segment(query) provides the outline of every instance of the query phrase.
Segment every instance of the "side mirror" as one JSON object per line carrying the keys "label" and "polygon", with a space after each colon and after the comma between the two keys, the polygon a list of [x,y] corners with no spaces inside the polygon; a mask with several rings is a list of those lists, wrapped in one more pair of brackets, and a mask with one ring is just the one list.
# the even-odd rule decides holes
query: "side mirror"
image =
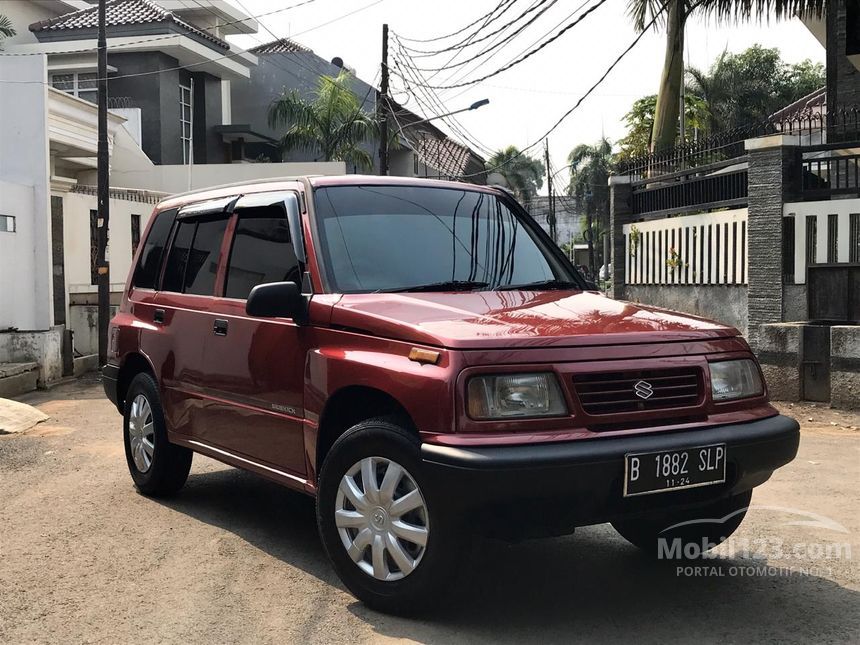
{"label": "side mirror", "polygon": [[307,316],[307,301],[301,293],[299,286],[293,282],[276,282],[257,285],[253,288],[246,301],[246,312],[249,316],[260,317],[276,317],[291,318],[300,324],[305,323]]}

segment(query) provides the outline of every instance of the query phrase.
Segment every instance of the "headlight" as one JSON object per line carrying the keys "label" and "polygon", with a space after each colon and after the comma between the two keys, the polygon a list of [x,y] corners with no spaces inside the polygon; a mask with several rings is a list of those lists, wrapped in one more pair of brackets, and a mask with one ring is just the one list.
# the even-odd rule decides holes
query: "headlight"
{"label": "headlight", "polygon": [[555,375],[551,373],[537,373],[533,374],[504,374],[473,377],[468,383],[468,408],[469,416],[474,419],[494,419],[520,417],[558,416],[567,414],[565,402]]}
{"label": "headlight", "polygon": [[714,401],[722,401],[759,396],[763,393],[763,385],[758,368],[752,360],[744,359],[710,363],[710,368],[712,395]]}

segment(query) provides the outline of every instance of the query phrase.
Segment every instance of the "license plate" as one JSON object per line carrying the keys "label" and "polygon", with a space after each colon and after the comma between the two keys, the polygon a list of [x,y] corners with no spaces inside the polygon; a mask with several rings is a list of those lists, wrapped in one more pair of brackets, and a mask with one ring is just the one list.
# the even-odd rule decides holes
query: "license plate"
{"label": "license plate", "polygon": [[645,453],[632,453],[625,455],[624,497],[628,497],[723,483],[726,478],[726,444],[717,444],[679,450]]}

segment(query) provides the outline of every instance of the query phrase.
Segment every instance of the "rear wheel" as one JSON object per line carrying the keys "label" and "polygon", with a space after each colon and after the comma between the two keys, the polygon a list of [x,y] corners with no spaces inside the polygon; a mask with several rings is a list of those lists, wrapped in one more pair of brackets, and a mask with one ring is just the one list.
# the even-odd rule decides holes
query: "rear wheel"
{"label": "rear wheel", "polygon": [[447,595],[446,588],[457,572],[457,564],[469,544],[469,536],[462,532],[458,518],[446,509],[445,502],[422,475],[418,440],[402,427],[381,418],[357,424],[336,441],[326,458],[320,475],[317,506],[318,526],[327,553],[342,581],[355,596],[374,609],[394,613],[410,613],[434,604]]}
{"label": "rear wheel", "polygon": [[677,553],[676,557],[696,557],[725,541],[735,532],[743,520],[751,501],[751,490],[706,506],[690,510],[661,513],[640,518],[621,520],[611,523],[622,537],[649,554],[665,558]]}
{"label": "rear wheel", "polygon": [[193,455],[192,451],[168,442],[164,416],[156,383],[152,376],[146,373],[139,373],[130,384],[125,399],[124,422],[124,443],[128,467],[136,488],[145,495],[160,496],[173,494],[183,486],[189,473]]}

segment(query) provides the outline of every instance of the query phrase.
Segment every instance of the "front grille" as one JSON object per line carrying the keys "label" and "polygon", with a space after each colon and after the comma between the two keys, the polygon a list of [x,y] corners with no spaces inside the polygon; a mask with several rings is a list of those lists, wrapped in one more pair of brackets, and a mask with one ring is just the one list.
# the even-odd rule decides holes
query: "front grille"
{"label": "front grille", "polygon": [[[577,395],[584,411],[591,415],[599,415],[685,407],[697,405],[701,398],[702,381],[700,368],[680,368],[643,370],[586,374],[575,375],[573,381]],[[640,392],[644,395],[651,393],[646,399],[636,395],[637,385]]]}

